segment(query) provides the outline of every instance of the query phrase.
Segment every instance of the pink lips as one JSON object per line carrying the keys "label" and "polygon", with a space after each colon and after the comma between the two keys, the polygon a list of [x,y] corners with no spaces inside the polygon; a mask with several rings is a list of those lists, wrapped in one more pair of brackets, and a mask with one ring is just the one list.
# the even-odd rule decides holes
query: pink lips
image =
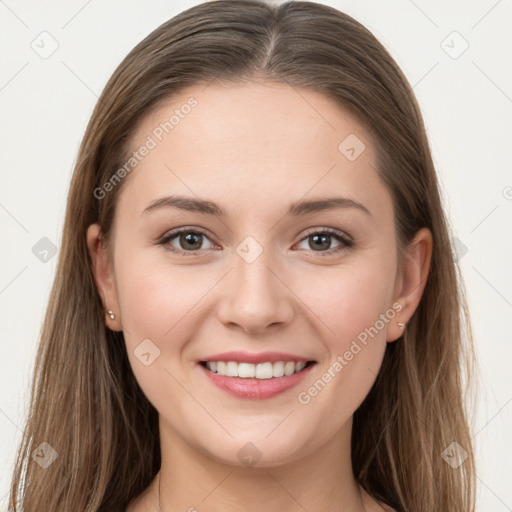
{"label": "pink lips", "polygon": [[[198,365],[212,383],[219,388],[238,398],[253,399],[267,399],[275,396],[295,386],[304,379],[314,365],[314,364],[305,367],[302,371],[291,375],[268,379],[264,379],[231,377],[220,375],[211,371],[202,365]],[[286,353],[270,352],[265,352],[257,354],[253,354],[246,352],[227,352],[219,354],[212,355],[201,361],[233,361],[238,363],[245,362],[255,364],[280,361],[307,362],[312,360],[310,359]]]}

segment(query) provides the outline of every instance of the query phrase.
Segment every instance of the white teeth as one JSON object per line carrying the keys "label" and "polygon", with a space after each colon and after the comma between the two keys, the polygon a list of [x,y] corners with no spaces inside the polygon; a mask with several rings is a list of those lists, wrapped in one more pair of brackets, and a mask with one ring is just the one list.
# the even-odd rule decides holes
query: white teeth
{"label": "white teeth", "polygon": [[295,371],[295,363],[293,362],[286,362],[284,368],[285,376],[287,376],[292,375]]}
{"label": "white teeth", "polygon": [[273,364],[273,377],[280,377],[284,376],[284,362],[280,361]]}
{"label": "white teeth", "polygon": [[273,367],[272,363],[268,362],[267,363],[257,364],[256,366],[256,370],[255,377],[259,379],[269,379],[273,377]]}
{"label": "white teeth", "polygon": [[225,374],[226,376],[235,377],[239,376],[238,375],[238,366],[236,362],[228,362],[226,363]]}
{"label": "white teeth", "polygon": [[223,376],[246,378],[269,379],[278,377],[287,376],[297,373],[303,370],[306,365],[306,362],[296,362],[290,361],[288,362],[280,361],[273,363],[269,362],[257,364],[245,363],[239,363],[231,361],[226,362],[222,361],[209,361],[205,363],[209,370]]}
{"label": "white teeth", "polygon": [[299,372],[300,371],[305,367],[306,363],[304,362],[299,362],[295,364],[295,373]]}
{"label": "white teeth", "polygon": [[238,376],[244,378],[254,378],[255,376],[255,366],[254,364],[244,363],[239,363],[238,366]]}

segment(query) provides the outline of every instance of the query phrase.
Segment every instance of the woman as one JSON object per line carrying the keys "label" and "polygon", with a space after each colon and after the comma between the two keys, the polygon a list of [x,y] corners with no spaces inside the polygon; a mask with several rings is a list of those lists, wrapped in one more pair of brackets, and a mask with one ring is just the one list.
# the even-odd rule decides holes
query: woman
{"label": "woman", "polygon": [[461,357],[471,345],[470,329],[464,346],[461,314],[467,310],[452,254],[436,176],[420,111],[408,83],[392,58],[368,30],[345,14],[319,4],[292,1],[276,7],[258,1],[220,0],[193,7],[160,26],[129,53],[107,84],[92,115],[80,149],[70,189],[59,264],[44,325],[33,384],[31,406],[11,490],[10,508],[27,511],[257,511],[262,510],[461,512],[474,511],[474,460],[463,400]]}

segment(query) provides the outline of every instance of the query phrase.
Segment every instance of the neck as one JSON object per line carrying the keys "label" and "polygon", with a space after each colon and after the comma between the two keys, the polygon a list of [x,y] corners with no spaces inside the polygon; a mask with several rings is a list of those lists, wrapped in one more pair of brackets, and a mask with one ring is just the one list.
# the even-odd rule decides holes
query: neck
{"label": "neck", "polygon": [[201,510],[212,512],[233,512],[241,510],[248,512],[259,512],[264,508],[268,512],[286,511],[290,512],[319,512],[329,510],[336,512],[365,512],[361,491],[353,475],[350,454],[351,420],[335,435],[319,449],[285,465],[262,467],[239,467],[215,460],[178,437],[165,421],[160,418],[160,432],[162,459],[161,469],[148,491],[149,510],[161,512],[181,511],[194,512]]}

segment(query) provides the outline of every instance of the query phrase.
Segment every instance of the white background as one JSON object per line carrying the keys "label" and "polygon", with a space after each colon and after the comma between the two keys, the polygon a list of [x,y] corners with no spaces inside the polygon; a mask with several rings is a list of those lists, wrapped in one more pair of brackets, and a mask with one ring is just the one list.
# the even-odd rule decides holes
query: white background
{"label": "white background", "polygon": [[[467,251],[460,260],[469,299],[481,377],[479,404],[472,421],[478,461],[479,510],[489,512],[512,511],[512,441],[512,405],[511,366],[512,289],[510,267],[512,260],[512,29],[512,0],[450,1],[405,0],[337,1],[323,2],[349,14],[369,28],[393,55],[413,86],[423,112],[453,233]],[[200,2],[190,1],[53,0],[49,1],[0,0],[0,42],[2,53],[0,81],[0,220],[1,232],[0,299],[1,327],[0,390],[0,510],[7,509],[7,496],[16,447],[20,441],[38,336],[55,270],[56,256],[44,263],[32,253],[32,248],[43,236],[60,246],[67,192],[77,150],[95,102],[111,73],[131,48],[156,27],[179,12]],[[58,42],[58,49],[45,60],[30,47],[38,44],[45,30]],[[464,48],[464,39],[470,47],[457,58],[452,58]]]}

